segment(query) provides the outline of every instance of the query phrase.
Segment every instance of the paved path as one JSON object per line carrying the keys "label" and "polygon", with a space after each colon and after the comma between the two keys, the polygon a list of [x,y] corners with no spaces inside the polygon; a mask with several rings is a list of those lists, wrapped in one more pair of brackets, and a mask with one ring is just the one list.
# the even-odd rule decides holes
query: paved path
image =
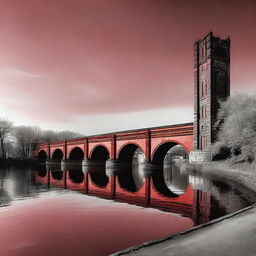
{"label": "paved path", "polygon": [[[162,256],[166,255],[171,256],[173,255],[178,256],[199,256],[203,255],[212,256],[220,255],[227,256],[256,256],[256,207],[249,208],[251,209],[246,210],[241,213],[236,215],[231,218],[226,216],[226,219],[220,218],[222,220],[212,225],[208,225],[192,231],[191,232],[178,235],[172,238],[155,244],[146,246],[134,251],[127,252],[128,255],[143,255]],[[115,254],[117,255],[122,255],[123,254]]]}

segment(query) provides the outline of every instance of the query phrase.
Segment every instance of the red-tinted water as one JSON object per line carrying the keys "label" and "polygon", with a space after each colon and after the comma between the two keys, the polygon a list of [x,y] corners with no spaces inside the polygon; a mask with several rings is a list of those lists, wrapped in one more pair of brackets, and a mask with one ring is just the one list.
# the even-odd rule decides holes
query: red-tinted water
{"label": "red-tinted water", "polygon": [[193,221],[188,218],[181,217],[177,215],[166,213],[153,209],[148,209],[124,203],[117,203],[113,201],[88,196],[73,192],[59,193],[52,192],[42,195],[38,198],[34,198],[24,201],[17,201],[10,207],[0,209],[0,255],[20,256],[71,255],[106,255],[127,247],[164,236],[181,231],[193,226]]}
{"label": "red-tinted water", "polygon": [[135,182],[125,177],[108,177],[103,175],[89,174],[83,175],[82,170],[72,171],[48,171],[44,169],[39,171],[35,168],[19,168],[9,167],[0,169],[0,231],[0,256],[45,256],[58,255],[62,256],[75,255],[107,255],[117,251],[149,240],[156,239],[182,231],[200,223],[206,222],[212,219],[237,210],[254,202],[256,197],[242,188],[208,179],[196,174],[191,174],[175,169],[164,174],[164,179],[162,175],[150,178],[141,177]]}

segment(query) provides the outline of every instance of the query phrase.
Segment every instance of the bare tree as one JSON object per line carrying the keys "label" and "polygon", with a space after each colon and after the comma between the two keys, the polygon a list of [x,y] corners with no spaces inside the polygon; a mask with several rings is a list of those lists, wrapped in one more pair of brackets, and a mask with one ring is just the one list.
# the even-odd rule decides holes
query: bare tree
{"label": "bare tree", "polygon": [[42,132],[40,142],[41,142],[45,143],[43,142],[49,143],[55,141],[59,140],[58,139],[57,134],[55,131],[51,130],[46,130]]}
{"label": "bare tree", "polygon": [[64,130],[66,131],[61,131],[57,133],[58,140],[65,140],[75,138],[82,137],[82,135],[78,133],[70,131]]}
{"label": "bare tree", "polygon": [[32,158],[33,154],[34,149],[35,151],[36,144],[40,142],[42,131],[39,127],[23,126],[16,126],[14,130],[14,135],[16,139],[16,145],[18,153],[18,156],[22,158]]}
{"label": "bare tree", "polygon": [[2,158],[5,158],[6,156],[5,147],[5,143],[13,128],[13,123],[7,119],[3,118],[0,118],[0,147],[1,145]]}
{"label": "bare tree", "polygon": [[29,159],[33,157],[33,153],[38,143],[42,143],[46,142],[49,143],[55,141],[62,140],[66,140],[72,138],[81,137],[81,134],[74,132],[68,131],[64,131],[56,132],[58,131],[47,130],[43,131],[40,127],[26,126],[18,126],[14,127],[12,123],[6,119],[0,118],[0,152],[2,155],[2,157],[6,157],[6,155],[23,159]]}
{"label": "bare tree", "polygon": [[60,131],[46,130],[42,132],[41,139],[40,141],[49,143],[54,141],[58,141],[70,139],[79,137],[83,136],[80,134],[75,132],[64,130],[66,131]]}

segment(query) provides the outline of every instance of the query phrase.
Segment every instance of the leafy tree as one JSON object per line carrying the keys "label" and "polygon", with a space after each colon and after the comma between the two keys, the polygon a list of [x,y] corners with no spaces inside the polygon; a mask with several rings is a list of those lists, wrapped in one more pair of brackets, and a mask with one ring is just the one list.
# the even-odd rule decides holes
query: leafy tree
{"label": "leafy tree", "polygon": [[213,146],[213,152],[216,157],[225,156],[225,157],[229,156],[233,162],[251,162],[255,160],[256,156],[256,95],[241,94],[230,97],[226,102],[221,102],[220,107],[218,114],[218,121],[215,127],[218,132],[218,137],[216,142]]}

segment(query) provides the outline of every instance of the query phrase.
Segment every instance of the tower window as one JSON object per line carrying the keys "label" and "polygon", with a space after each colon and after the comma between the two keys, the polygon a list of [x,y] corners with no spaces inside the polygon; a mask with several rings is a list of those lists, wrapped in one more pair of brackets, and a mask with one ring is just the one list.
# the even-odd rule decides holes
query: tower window
{"label": "tower window", "polygon": [[207,79],[205,82],[205,88],[204,93],[205,91],[205,97],[207,94]]}
{"label": "tower window", "polygon": [[206,136],[202,136],[201,139],[201,145],[202,149],[205,149],[207,146],[207,137]]}
{"label": "tower window", "polygon": [[202,45],[201,48],[201,58],[204,58],[205,56],[205,45]]}
{"label": "tower window", "polygon": [[202,105],[204,106],[201,106],[200,111],[200,117],[202,118],[206,118],[207,116],[206,109],[206,105]]}
{"label": "tower window", "polygon": [[201,96],[203,99],[204,95],[204,83],[202,81],[201,86]]}

